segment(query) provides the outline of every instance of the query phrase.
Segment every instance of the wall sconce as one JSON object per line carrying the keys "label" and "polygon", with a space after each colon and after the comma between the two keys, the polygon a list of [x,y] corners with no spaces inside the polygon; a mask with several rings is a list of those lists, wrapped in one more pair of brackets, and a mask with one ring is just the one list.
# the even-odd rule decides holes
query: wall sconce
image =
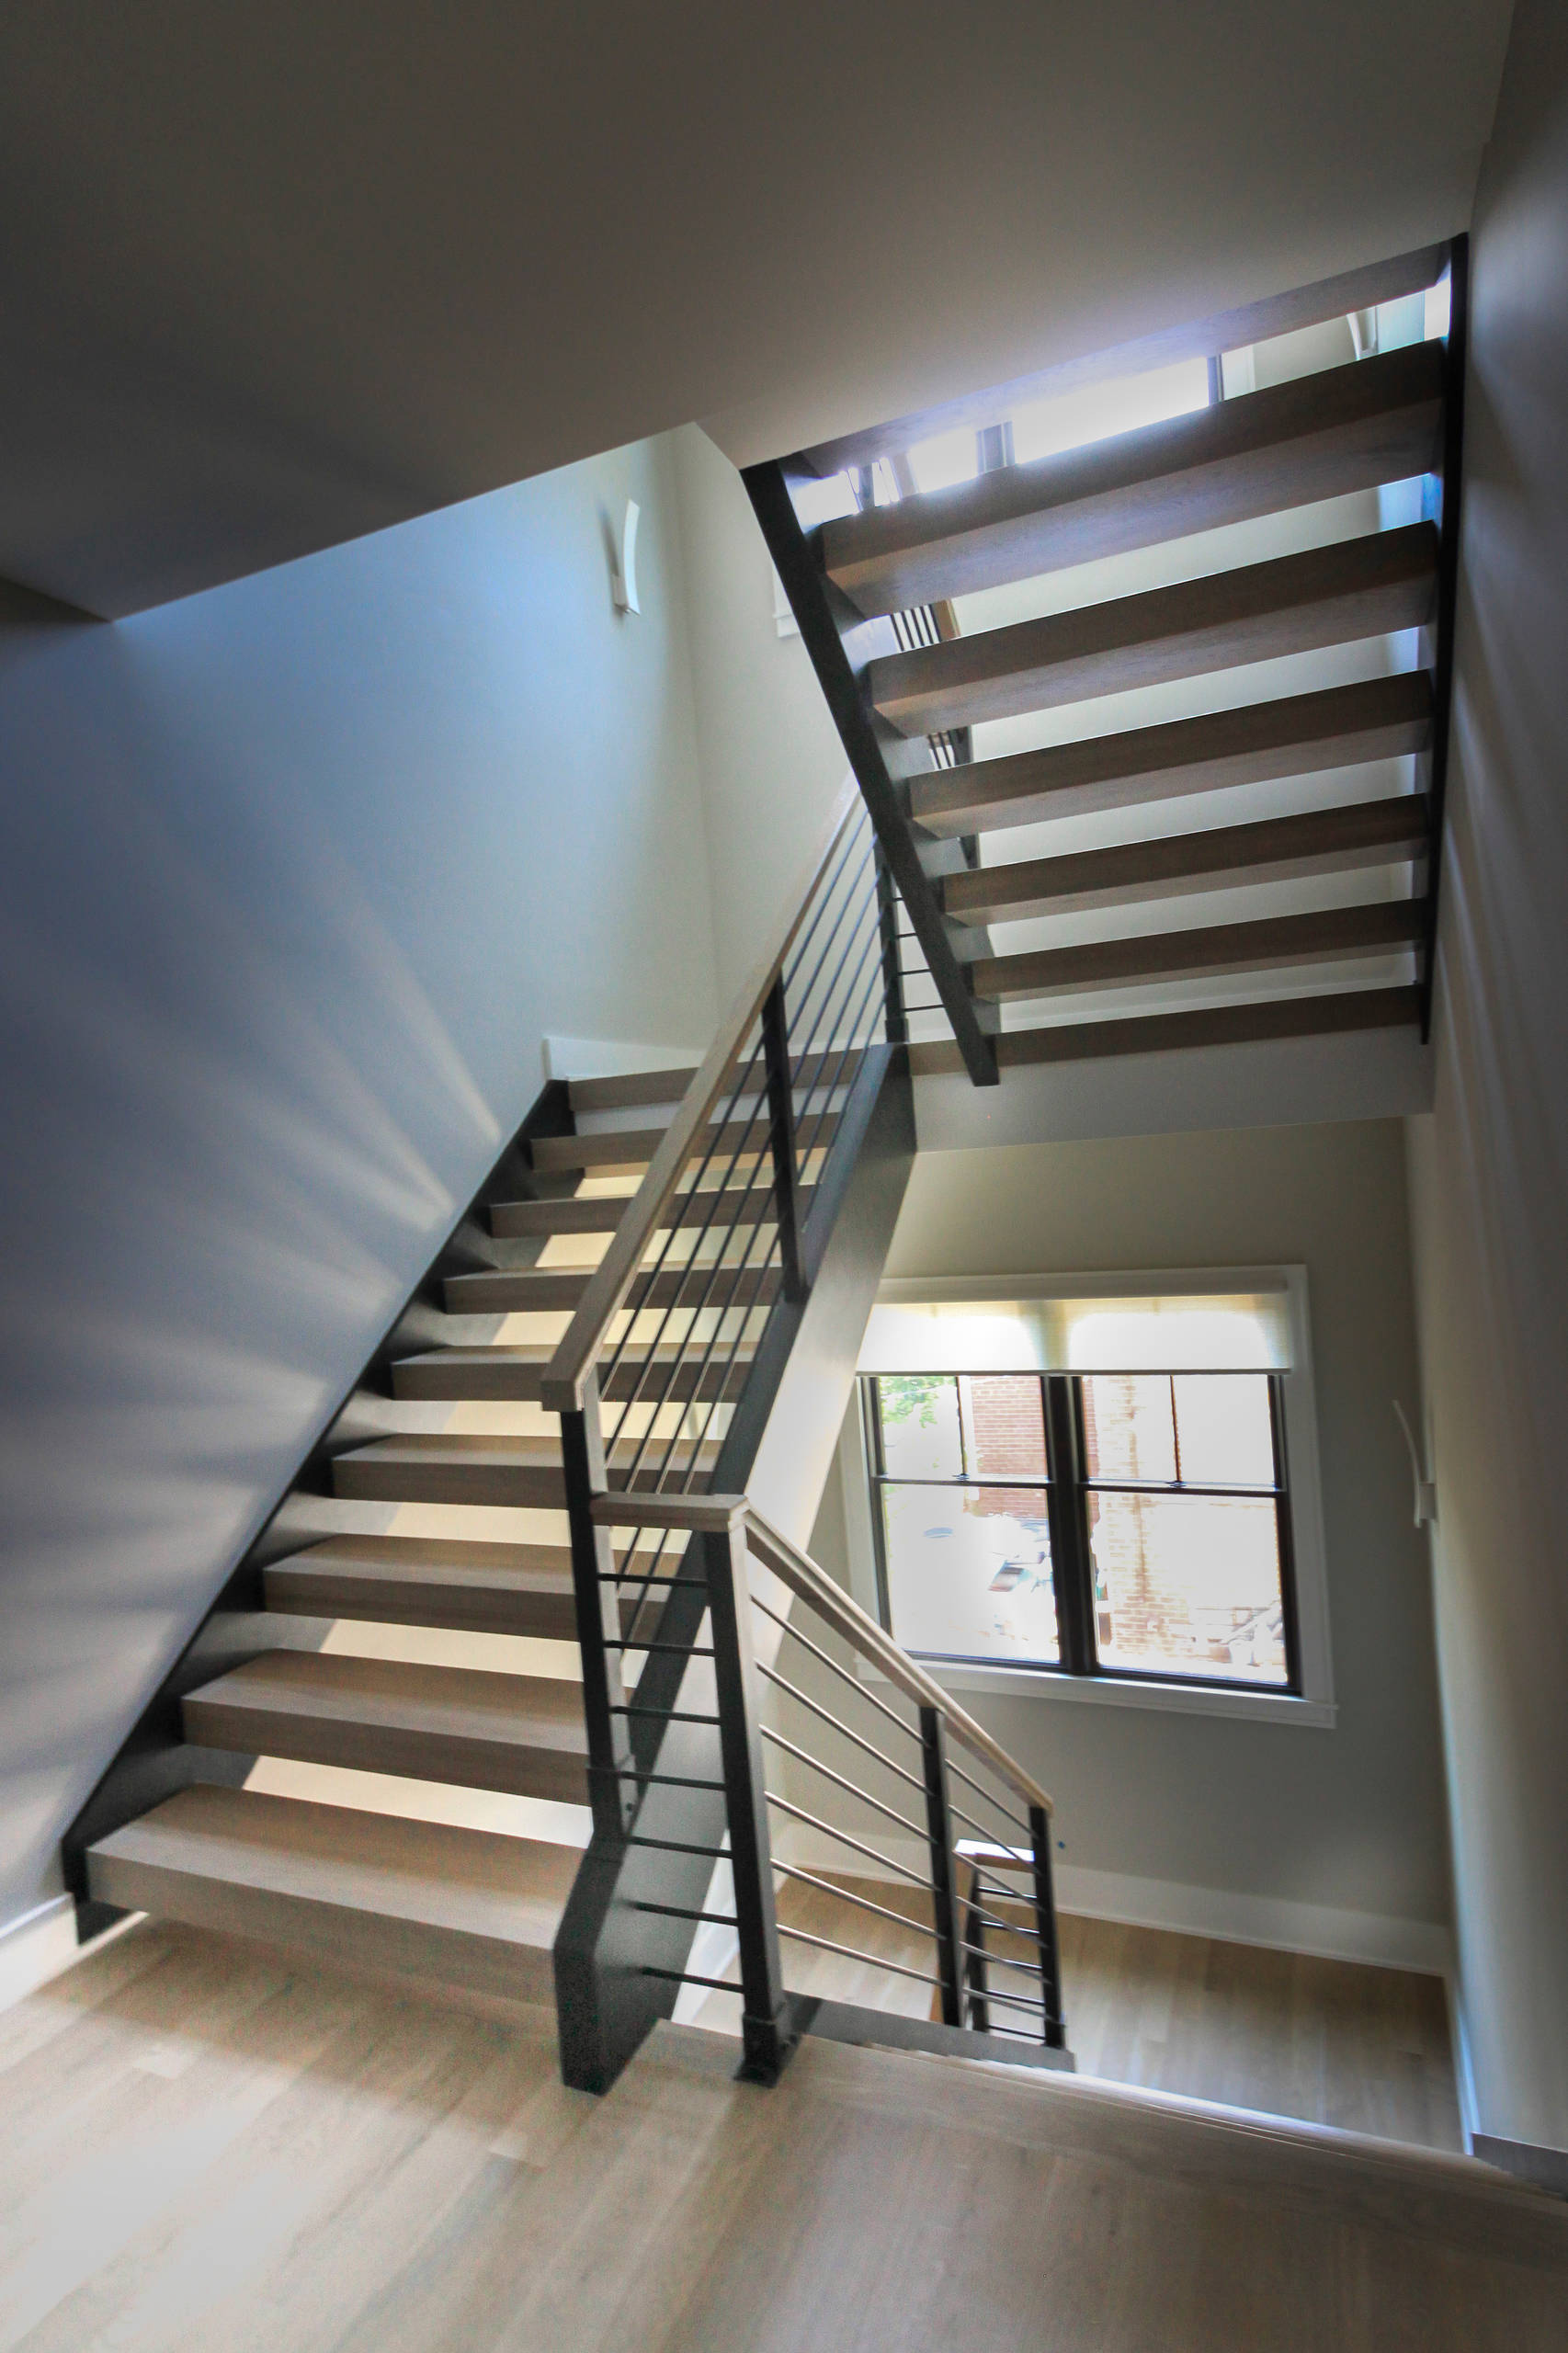
{"label": "wall sconce", "polygon": [[621,612],[641,614],[641,608],[635,565],[640,507],[636,502],[628,500],[619,546],[612,560],[612,588],[615,606]]}
{"label": "wall sconce", "polygon": [[1436,1522],[1437,1516],[1436,1483],[1425,1474],[1410,1424],[1399,1399],[1392,1401],[1410,1455],[1415,1492],[1414,1523],[1417,1528]]}

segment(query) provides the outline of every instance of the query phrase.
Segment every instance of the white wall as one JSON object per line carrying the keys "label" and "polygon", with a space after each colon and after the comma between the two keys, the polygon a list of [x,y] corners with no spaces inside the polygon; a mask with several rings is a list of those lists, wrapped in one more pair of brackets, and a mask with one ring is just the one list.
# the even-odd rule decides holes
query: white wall
{"label": "white wall", "polygon": [[[549,1031],[701,1048],[715,1018],[714,960],[672,453],[667,441],[633,448],[117,625],[85,624],[13,595],[0,626],[0,1076],[7,1120],[0,1215],[0,1924],[50,1891],[59,1835],[541,1083],[540,1040]],[[642,504],[642,618],[621,619],[611,605],[605,531],[629,494]]]}
{"label": "white wall", "polygon": [[[1442,1965],[1449,1908],[1429,1594],[1424,1548],[1412,1525],[1409,1473],[1390,1399],[1413,1400],[1416,1383],[1402,1131],[1395,1120],[919,1154],[887,1270],[902,1278],[1299,1263],[1308,1267],[1337,1722],[1331,1730],[964,1689],[961,1699],[1055,1797],[1065,1907],[1415,1965]],[[812,1539],[843,1567],[840,1506],[830,1498]]]}
{"label": "white wall", "polygon": [[692,672],[713,893],[713,926],[722,1003],[739,986],[785,909],[784,902],[816,841],[846,767],[846,757],[799,633],[779,634],[775,621],[772,566],[739,472],[705,433],[693,425],[671,437],[680,493]]}
{"label": "white wall", "polygon": [[1568,731],[1562,691],[1568,619],[1568,291],[1562,226],[1568,215],[1568,18],[1547,0],[1519,0],[1496,126],[1478,196],[1453,755],[1439,944],[1435,1112],[1411,1125],[1424,1362],[1434,1428],[1438,1517],[1433,1538],[1443,1715],[1449,1779],[1460,1991],[1479,2129],[1487,2135],[1568,2153],[1568,1501],[1562,1474],[1568,1364]]}

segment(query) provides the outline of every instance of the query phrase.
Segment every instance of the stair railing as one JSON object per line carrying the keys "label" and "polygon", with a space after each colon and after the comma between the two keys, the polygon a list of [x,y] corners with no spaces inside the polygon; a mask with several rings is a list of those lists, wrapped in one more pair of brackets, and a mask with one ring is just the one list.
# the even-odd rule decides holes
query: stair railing
{"label": "stair railing", "polygon": [[[602,2089],[692,1974],[692,1939],[703,1927],[740,1936],[748,1972],[747,2064],[763,2079],[777,2074],[804,2015],[778,1975],[774,1872],[795,1867],[769,1829],[789,1792],[769,1792],[756,1753],[785,1736],[760,1709],[784,1634],[754,1616],[804,1583],[845,1638],[872,1643],[864,1657],[919,1710],[919,1785],[926,1860],[903,1873],[918,1908],[939,1862],[940,1966],[933,1978],[940,2035],[975,2015],[973,1987],[1015,1972],[1017,1905],[984,1895],[948,1791],[944,1745],[960,1717],[929,1679],[826,1580],[743,1505],[724,1504],[717,1536],[709,1495],[744,1494],[783,1372],[863,1146],[913,1151],[898,951],[899,890],[853,779],[846,779],[817,851],[653,1156],[540,1382],[541,1403],[560,1415],[585,1704],[593,1835],[555,1949],[563,2070],[571,2082]],[[1029,1782],[1023,1813],[999,1813],[972,1794],[967,1819],[987,1855],[983,1886],[1038,1855],[1048,1936],[1054,1952],[1047,1840],[1030,1828],[1049,1803]],[[755,1605],[744,1584],[742,1524],[781,1582]],[[1058,2015],[1052,1961],[1039,2001],[1042,2046]],[[965,1717],[961,1735],[994,1764],[1002,1756]],[[969,1873],[969,1928],[957,1916],[960,1871]],[[991,1928],[990,1961],[969,1949]],[[1014,2015],[1005,1984],[992,2004]],[[732,1877],[739,1908],[723,1909]]]}
{"label": "stair railing", "polygon": [[588,1726],[590,1793],[597,1828],[623,1831],[635,1807],[638,1770],[624,1660],[651,1650],[674,1573],[667,1531],[614,1561],[608,1528],[592,1507],[607,1493],[684,1494],[707,1485],[728,1442],[773,1301],[801,1302],[809,1290],[820,1220],[814,1182],[835,1131],[856,1114],[856,1086],[871,1056],[900,1035],[893,906],[881,857],[848,779],[788,915],[745,983],[652,1159],[540,1381],[541,1403],[560,1415]]}
{"label": "stair railing", "polygon": [[[740,1495],[660,1497],[637,1506],[652,1526],[701,1539],[728,1811],[744,2075],[773,2082],[801,2033],[994,2057],[1036,2066],[1067,2065],[1047,1792],[831,1576]],[[874,2007],[788,1986],[783,1945],[810,1962],[824,1954],[883,1996]],[[779,1888],[814,1899],[817,1928],[779,1917]],[[685,1970],[682,1980],[722,1995],[731,1981]],[[625,1511],[619,1498],[601,1497],[593,1509],[603,1526]]]}

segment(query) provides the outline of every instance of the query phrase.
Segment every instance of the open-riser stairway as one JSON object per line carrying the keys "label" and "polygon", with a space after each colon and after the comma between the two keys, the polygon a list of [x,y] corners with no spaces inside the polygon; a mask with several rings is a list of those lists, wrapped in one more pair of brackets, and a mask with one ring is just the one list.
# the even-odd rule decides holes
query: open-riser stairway
{"label": "open-riser stairway", "polygon": [[[897,2029],[939,2046],[965,2028],[953,1885],[958,1835],[940,1798],[942,1714],[988,1769],[1001,1755],[745,1498],[757,1477],[773,1508],[809,1527],[914,1152],[910,1084],[899,1029],[892,892],[864,812],[849,785],[783,926],[701,1067],[549,1086],[73,1829],[66,1852],[85,1931],[131,1908],[262,1939],[485,2003],[556,2002],[568,2080],[605,2087],[688,1981],[697,1931],[729,1921],[745,1998],[748,2063],[774,2075],[800,2028],[783,1985],[767,1787],[755,1766],[778,1639],[753,1617],[747,1580],[773,1575],[912,1698],[931,1875],[911,1874],[945,1939],[928,1998]],[[1029,2050],[1061,2062],[1043,1794],[1029,1782],[1011,1835],[1040,1848],[1039,1975]],[[858,2012],[808,2004],[816,2030],[860,2037]]]}
{"label": "open-riser stairway", "polygon": [[[1093,361],[1068,367],[751,469],[747,486],[902,892],[904,976],[916,1074],[964,1069],[982,1085],[1006,1064],[1427,1023],[1446,764],[1461,446],[1467,256],[1463,238],[1228,316],[1222,343],[1175,334],[1142,359],[1209,355],[1209,404],[1149,426],[1014,463],[1012,417],[1096,381]],[[971,478],[921,490],[919,451],[973,435]],[[1450,296],[1446,334],[1420,339],[1426,291],[1442,278]],[[1241,391],[1226,355],[1278,374]],[[1328,335],[1306,360],[1297,347],[1314,326]]]}

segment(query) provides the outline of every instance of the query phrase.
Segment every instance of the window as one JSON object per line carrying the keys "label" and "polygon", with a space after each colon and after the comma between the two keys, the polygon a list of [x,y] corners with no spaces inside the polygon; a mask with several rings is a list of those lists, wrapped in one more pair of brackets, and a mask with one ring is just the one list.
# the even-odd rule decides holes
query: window
{"label": "window", "polygon": [[[1274,1269],[1247,1290],[1180,1290],[1173,1278],[1145,1297],[1078,1295],[1028,1300],[928,1299],[878,1307],[862,1363],[859,1443],[868,1477],[872,1566],[881,1621],[910,1652],[949,1667],[1028,1670],[1055,1681],[1076,1679],[1157,1700],[1158,1691],[1318,1704],[1312,1721],[1331,1721],[1309,1381],[1304,1361],[1304,1287]],[[1310,1493],[1292,1494],[1292,1417],[1308,1462]],[[1298,1573],[1304,1528],[1312,1577],[1304,1626]]]}

